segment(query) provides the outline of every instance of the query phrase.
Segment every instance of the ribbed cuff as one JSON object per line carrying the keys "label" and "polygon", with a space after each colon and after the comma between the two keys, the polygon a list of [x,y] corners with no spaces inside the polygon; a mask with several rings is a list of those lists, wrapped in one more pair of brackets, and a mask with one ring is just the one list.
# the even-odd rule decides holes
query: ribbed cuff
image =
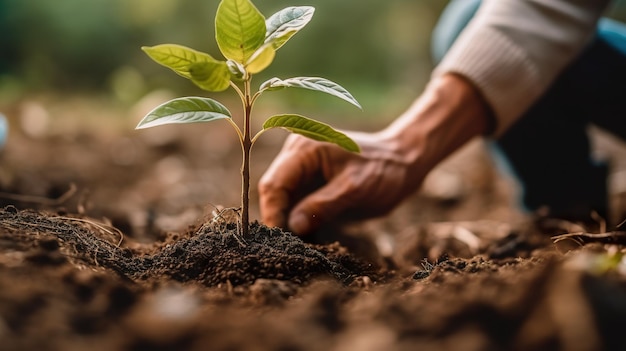
{"label": "ribbed cuff", "polygon": [[493,133],[494,138],[501,135],[520,117],[541,94],[546,87],[537,70],[520,47],[496,30],[487,26],[467,28],[433,72],[433,78],[449,73],[455,73],[463,76],[475,85],[490,106],[495,116],[496,124]]}

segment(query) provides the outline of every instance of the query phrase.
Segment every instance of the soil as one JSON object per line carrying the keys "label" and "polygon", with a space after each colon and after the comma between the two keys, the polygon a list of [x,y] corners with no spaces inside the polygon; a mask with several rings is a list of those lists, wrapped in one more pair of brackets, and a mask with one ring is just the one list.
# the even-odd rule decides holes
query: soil
{"label": "soil", "polygon": [[[23,124],[32,102],[20,102],[7,111],[12,127],[9,142],[1,154],[0,263],[0,350],[531,350],[626,350],[626,339],[621,331],[626,319],[626,266],[621,260],[626,233],[599,220],[594,225],[521,215],[511,204],[514,195],[510,181],[499,176],[479,145],[470,146],[433,173],[424,190],[383,220],[330,226],[306,239],[254,222],[244,243],[235,238],[237,211],[209,203],[237,204],[239,158],[236,145],[224,145],[225,129],[186,127],[134,132],[125,125],[98,129],[86,123],[38,132]],[[283,138],[276,136],[255,146],[256,178],[279,148]],[[82,105],[74,101],[70,112],[80,114]]]}

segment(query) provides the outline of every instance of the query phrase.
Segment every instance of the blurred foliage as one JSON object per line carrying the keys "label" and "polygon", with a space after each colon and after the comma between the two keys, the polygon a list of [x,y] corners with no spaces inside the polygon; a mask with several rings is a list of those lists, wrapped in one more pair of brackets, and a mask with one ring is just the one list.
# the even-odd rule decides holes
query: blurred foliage
{"label": "blurred foliage", "polygon": [[[166,87],[181,93],[199,94],[197,89],[154,64],[140,51],[140,46],[164,43],[177,43],[195,48],[222,59],[214,40],[214,18],[218,0],[55,0],[0,0],[0,75],[5,87],[10,83],[28,90],[82,91],[92,90],[110,93],[130,103],[152,89]],[[271,2],[255,1],[256,5],[266,17],[285,6],[308,5],[316,7],[317,11],[310,25],[280,50],[273,65],[255,81],[259,83],[274,76],[285,77],[301,75],[330,77],[350,90],[364,104],[364,108],[376,111],[389,103],[391,97],[410,99],[421,90],[430,73],[431,65],[429,47],[430,34],[438,15],[447,2],[438,0],[342,0],[276,0]],[[300,94],[288,94],[289,98],[312,104],[322,103],[332,109],[336,106],[327,98],[307,97],[301,100]]]}
{"label": "blurred foliage", "polygon": [[626,22],[626,0],[613,0],[613,1],[607,12],[607,16],[622,22]]}
{"label": "blurred foliage", "polygon": [[[140,51],[140,46],[164,43],[176,43],[189,46],[221,58],[214,39],[214,16],[219,0],[0,0],[0,88],[5,96],[13,90],[93,91],[111,93],[122,101],[131,103],[153,89],[166,87],[178,93],[199,94],[197,89],[154,64]],[[286,77],[300,75],[329,77],[347,88],[363,103],[366,113],[400,110],[423,88],[432,67],[429,48],[431,31],[447,1],[435,0],[276,0],[269,2],[257,0],[256,4],[266,17],[285,6],[308,5],[316,7],[317,11],[310,25],[280,50],[273,65],[255,81],[259,83],[273,76]],[[340,102],[330,101],[326,98],[288,92],[286,100],[346,111]],[[625,14],[624,0],[619,0],[610,13],[614,18],[623,19]]]}

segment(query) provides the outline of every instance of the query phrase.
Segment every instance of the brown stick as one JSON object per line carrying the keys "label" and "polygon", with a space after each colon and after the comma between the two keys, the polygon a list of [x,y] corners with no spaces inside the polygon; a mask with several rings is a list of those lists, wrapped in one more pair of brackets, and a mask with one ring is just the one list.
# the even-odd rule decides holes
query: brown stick
{"label": "brown stick", "polygon": [[241,236],[244,241],[248,237],[249,231],[249,199],[250,177],[250,152],[252,147],[250,126],[252,103],[250,96],[250,82],[248,78],[244,84],[245,105],[244,112],[244,126],[242,146],[243,148],[243,158],[241,171],[242,177],[242,184],[241,205],[242,209],[241,218]]}
{"label": "brown stick", "polygon": [[571,233],[550,237],[556,243],[565,240],[569,239],[577,242],[581,244],[596,242],[602,243],[619,244],[626,244],[626,232],[622,231],[614,231],[616,232],[611,232],[596,234],[586,233],[582,232],[578,233]]}
{"label": "brown stick", "polygon": [[63,194],[57,198],[51,198],[29,195],[16,194],[0,192],[0,198],[22,202],[35,203],[43,205],[54,206],[60,205],[64,203],[75,194],[77,190],[77,186],[72,182],[69,189]]}

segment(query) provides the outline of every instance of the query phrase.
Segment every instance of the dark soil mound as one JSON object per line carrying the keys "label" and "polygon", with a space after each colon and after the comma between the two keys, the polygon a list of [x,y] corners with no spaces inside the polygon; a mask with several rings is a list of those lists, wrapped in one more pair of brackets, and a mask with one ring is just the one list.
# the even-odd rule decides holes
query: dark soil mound
{"label": "dark soil mound", "polygon": [[[250,234],[244,245],[235,238],[236,226],[231,224],[217,228],[206,225],[191,230],[185,235],[169,237],[167,241],[154,245],[146,245],[134,250],[120,246],[123,236],[113,228],[85,219],[54,215],[31,211],[18,211],[11,206],[0,211],[0,225],[7,230],[13,230],[17,233],[37,233],[38,237],[49,236],[44,242],[49,246],[58,246],[71,251],[70,256],[91,265],[110,269],[127,278],[144,281],[169,279],[181,282],[194,281],[210,287],[227,282],[233,286],[253,284],[258,278],[285,280],[300,284],[318,276],[329,275],[346,285],[359,276],[375,274],[375,269],[369,264],[363,263],[343,250],[337,245],[318,246],[306,243],[297,237],[275,228],[271,228],[255,223],[251,227]],[[35,259],[45,261],[64,260],[44,251]],[[26,241],[35,240],[33,236],[22,238]]]}

